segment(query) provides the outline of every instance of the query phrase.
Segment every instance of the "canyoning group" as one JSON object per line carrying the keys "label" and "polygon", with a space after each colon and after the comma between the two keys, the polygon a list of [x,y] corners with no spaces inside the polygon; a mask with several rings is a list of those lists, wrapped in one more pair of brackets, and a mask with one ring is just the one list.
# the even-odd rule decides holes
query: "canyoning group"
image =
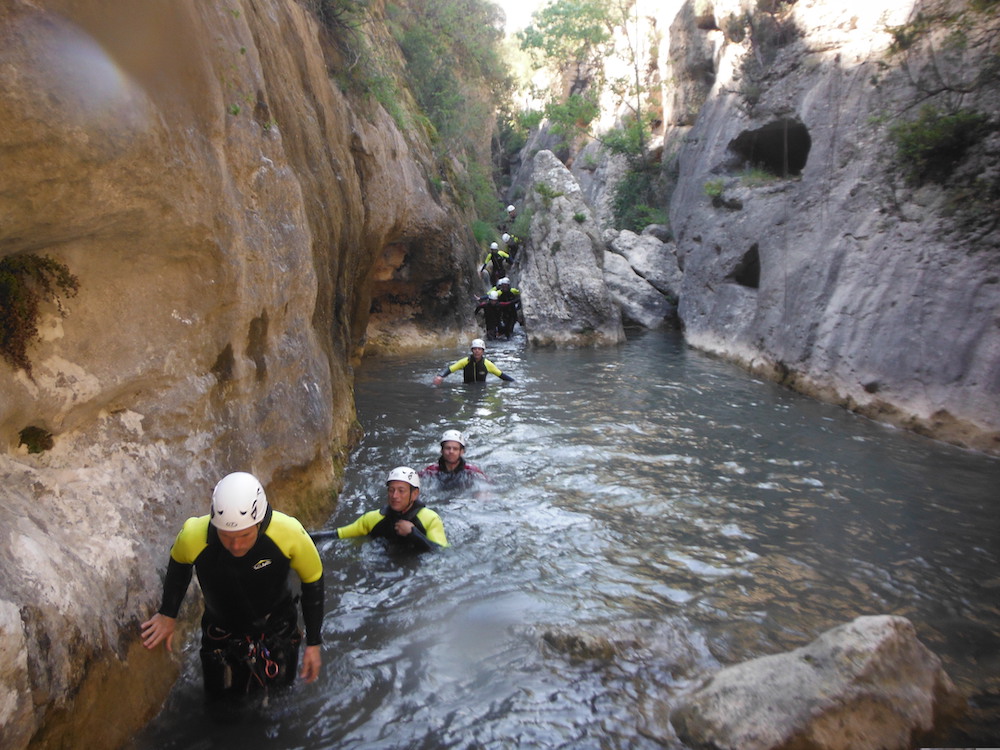
{"label": "canyoning group", "polygon": [[[440,458],[419,472],[405,465],[390,470],[385,481],[386,501],[381,507],[367,511],[348,525],[309,534],[298,520],[271,507],[262,485],[253,474],[240,471],[225,475],[214,488],[208,514],[187,519],[171,547],[159,610],[140,625],[143,645],[150,650],[162,643],[172,652],[177,618],[192,576],[195,572],[204,598],[200,653],[206,702],[214,715],[225,716],[242,708],[249,695],[267,695],[269,689],[292,685],[297,674],[307,683],[316,681],[321,671],[321,629],[324,610],[323,566],[315,542],[321,539],[379,538],[399,551],[425,552],[449,547],[442,518],[420,500],[422,481],[441,489],[466,489],[489,480],[482,470],[463,459],[467,443],[462,431],[450,428],[442,434]],[[489,270],[487,292],[477,299],[474,315],[482,312],[486,339],[511,339],[516,322],[524,325],[519,292],[509,277],[524,246],[511,232],[517,208],[508,204],[505,219],[480,271]],[[485,382],[490,373],[506,383],[515,381],[485,356],[486,344],[483,338],[472,339],[469,354],[445,367],[432,379],[435,386],[453,372],[462,371],[464,383]],[[294,595],[289,582],[292,571],[299,579],[302,594]],[[296,670],[303,635],[306,643],[300,669]],[[305,633],[298,623],[300,605]]]}

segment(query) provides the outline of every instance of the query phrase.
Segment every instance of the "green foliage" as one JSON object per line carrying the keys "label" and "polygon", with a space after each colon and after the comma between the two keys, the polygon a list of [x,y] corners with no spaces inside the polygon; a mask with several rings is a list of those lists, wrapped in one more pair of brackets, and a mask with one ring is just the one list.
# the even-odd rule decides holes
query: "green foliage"
{"label": "green foliage", "polygon": [[489,243],[495,240],[496,234],[495,226],[489,222],[481,220],[475,220],[472,225],[472,231],[477,243],[481,246],[488,246]]}
{"label": "green foliage", "polygon": [[80,283],[66,266],[50,258],[29,254],[22,254],[0,258],[0,354],[12,367],[24,369],[30,377],[33,372],[27,354],[28,344],[38,337],[38,320],[40,316],[40,306],[43,301],[59,302],[59,294],[69,297],[75,296]]}
{"label": "green foliage", "polygon": [[303,0],[303,4],[315,13],[321,22],[332,31],[349,31],[356,30],[364,21],[369,5],[369,0]]}
{"label": "green foliage", "polygon": [[533,24],[517,34],[521,48],[536,57],[538,67],[547,66],[556,71],[563,71],[574,65],[578,66],[596,62],[604,46],[611,40],[611,31],[607,20],[610,12],[610,3],[606,0],[553,0],[532,15]]}
{"label": "green foliage", "polygon": [[509,231],[514,236],[525,238],[530,235],[531,221],[532,215],[530,211],[524,211],[517,215],[513,224]]}
{"label": "green foliage", "polygon": [[587,215],[582,212],[578,212],[574,214],[573,219],[578,223],[583,224],[587,219]]}
{"label": "green foliage", "polygon": [[546,208],[551,208],[552,200],[565,194],[563,192],[557,191],[545,183],[537,183],[534,187],[535,191],[540,195]]}
{"label": "green foliage", "polygon": [[740,178],[742,183],[748,187],[757,187],[773,183],[781,180],[780,176],[769,171],[758,167],[749,167],[741,173]]}
{"label": "green foliage", "polygon": [[601,141],[606,150],[612,154],[626,156],[632,162],[643,157],[645,149],[645,145],[650,140],[651,130],[647,117],[644,122],[630,116],[622,128],[617,128],[603,135]]}
{"label": "green foliage", "polygon": [[902,52],[911,48],[918,40],[931,31],[933,27],[934,17],[919,12],[912,22],[896,26],[886,27],[886,31],[892,36],[893,40],[889,49],[890,54]]}
{"label": "green foliage", "polygon": [[551,131],[556,134],[571,138],[578,134],[586,133],[591,123],[599,114],[600,110],[596,95],[589,91],[583,94],[572,94],[563,102],[549,102],[545,108],[545,115],[551,123]]}
{"label": "green foliage", "polygon": [[401,104],[400,87],[390,59],[374,50],[364,32],[365,25],[369,22],[368,9],[370,0],[303,0],[330,32],[330,38],[346,63],[332,73],[343,91],[372,97],[387,111],[402,130],[411,127],[411,119]]}
{"label": "green foliage", "polygon": [[982,140],[992,128],[986,114],[963,108],[949,114],[943,113],[928,104],[915,121],[898,123],[889,128],[889,138],[895,145],[898,161],[906,176],[912,183],[921,184],[927,181],[941,183],[947,179],[968,148]]}
{"label": "green foliage", "polygon": [[638,233],[650,224],[668,224],[668,218],[665,211],[652,205],[656,200],[655,171],[651,168],[629,170],[615,187],[611,205],[615,228],[622,230],[627,229]]}
{"label": "green foliage", "polygon": [[707,196],[714,199],[721,197],[725,186],[725,180],[721,178],[716,178],[704,183],[703,190]]}
{"label": "green foliage", "polygon": [[444,139],[455,139],[468,132],[475,119],[486,113],[481,111],[470,112],[467,81],[483,84],[494,103],[507,99],[513,88],[513,82],[502,59],[503,21],[499,7],[486,0],[438,0],[420,4],[419,11],[390,4],[393,33],[406,59],[408,76],[418,103]]}

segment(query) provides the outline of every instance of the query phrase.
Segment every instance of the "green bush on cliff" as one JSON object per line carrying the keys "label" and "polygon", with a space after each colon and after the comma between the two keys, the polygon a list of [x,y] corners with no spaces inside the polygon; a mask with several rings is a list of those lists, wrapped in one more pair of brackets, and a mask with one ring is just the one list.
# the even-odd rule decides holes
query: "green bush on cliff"
{"label": "green bush on cliff", "polygon": [[38,323],[42,301],[59,302],[60,294],[70,297],[75,295],[79,286],[78,280],[66,266],[48,257],[43,257],[32,254],[21,254],[0,258],[0,355],[15,368],[24,369],[30,377],[33,369],[27,355],[28,344],[38,337]]}
{"label": "green bush on cliff", "polygon": [[947,179],[970,147],[982,140],[992,130],[986,114],[967,109],[960,109],[951,113],[944,113],[931,105],[926,105],[915,120],[895,124],[889,128],[889,138],[895,145],[898,163],[909,181],[915,184],[930,182],[942,183]]}

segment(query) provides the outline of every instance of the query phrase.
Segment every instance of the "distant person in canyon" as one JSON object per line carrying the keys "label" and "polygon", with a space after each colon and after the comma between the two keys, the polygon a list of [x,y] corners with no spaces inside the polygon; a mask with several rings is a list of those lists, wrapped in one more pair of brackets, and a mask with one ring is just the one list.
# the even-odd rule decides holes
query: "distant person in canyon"
{"label": "distant person in canyon", "polygon": [[512,228],[515,221],[517,212],[515,207],[512,203],[506,207],[507,218],[503,226],[504,230],[508,231]]}
{"label": "distant person in canyon", "polygon": [[498,242],[492,242],[490,246],[490,252],[484,261],[479,273],[481,273],[489,267],[489,274],[490,282],[495,284],[498,279],[504,276],[505,272],[505,264],[510,258],[508,252],[500,248]]}
{"label": "distant person in canyon", "polygon": [[523,316],[521,312],[521,294],[519,289],[513,287],[509,277],[500,278],[491,293],[496,290],[500,310],[501,320],[498,333],[509,340],[513,334],[515,323],[519,323],[523,326]]}
{"label": "distant person in canyon", "polygon": [[485,473],[479,467],[465,461],[464,456],[467,441],[461,431],[452,429],[445,431],[440,442],[441,449],[440,456],[437,462],[428,466],[418,473],[422,481],[433,480],[443,489],[450,489],[469,488],[478,482],[487,480]]}
{"label": "distant person in canyon", "polygon": [[513,264],[521,247],[522,243],[519,237],[513,235],[507,232],[503,232],[501,239],[505,246],[509,256],[511,265]]}
{"label": "distant person in canyon", "polygon": [[[187,519],[172,545],[163,590],[162,602],[158,612],[140,626],[144,646],[151,650],[163,641],[171,652],[177,616],[195,570],[204,596],[200,653],[206,695],[210,700],[240,697],[260,688],[290,685],[294,680],[302,634],[299,628],[297,602],[300,598],[305,628],[306,645],[299,676],[308,683],[316,680],[321,670],[321,629],[324,606],[323,566],[314,542],[297,519],[273,509],[268,503],[262,484],[251,473],[239,472],[228,474],[214,488],[209,514]],[[288,581],[293,570],[301,582],[301,596],[296,598]]]}
{"label": "distant person in canyon", "polygon": [[498,300],[499,292],[494,289],[478,299],[474,314],[483,313],[484,323],[487,340],[493,340],[498,337],[502,320],[501,306]]}
{"label": "distant person in canyon", "polygon": [[445,377],[459,370],[463,371],[464,382],[468,383],[485,381],[489,373],[509,382],[514,382],[514,378],[502,372],[498,367],[485,357],[485,343],[483,339],[477,338],[472,341],[470,346],[471,354],[444,368],[433,380],[435,385],[439,385]]}
{"label": "distant person in canyon", "polygon": [[436,512],[428,508],[419,500],[420,488],[420,478],[417,472],[409,467],[401,466],[390,471],[386,482],[387,504],[380,509],[368,511],[352,523],[337,529],[338,537],[342,539],[366,536],[386,539],[390,543],[417,551],[425,551],[448,547],[443,521]]}

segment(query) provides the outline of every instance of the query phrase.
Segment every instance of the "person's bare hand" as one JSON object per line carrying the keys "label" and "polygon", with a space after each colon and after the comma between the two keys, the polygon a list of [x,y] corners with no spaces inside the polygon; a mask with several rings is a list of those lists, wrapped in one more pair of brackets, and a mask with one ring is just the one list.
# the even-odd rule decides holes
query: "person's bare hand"
{"label": "person's bare hand", "polygon": [[318,644],[313,646],[306,646],[303,657],[302,665],[299,676],[307,683],[313,683],[318,677],[320,672],[322,660],[321,655],[321,648]]}
{"label": "person's bare hand", "polygon": [[412,522],[404,520],[397,520],[394,527],[397,534],[401,536],[408,536],[413,530],[414,526]]}
{"label": "person's bare hand", "polygon": [[172,652],[172,642],[176,625],[176,619],[157,613],[141,625],[141,635],[144,646],[148,649],[154,648],[161,642],[165,642],[166,650]]}

